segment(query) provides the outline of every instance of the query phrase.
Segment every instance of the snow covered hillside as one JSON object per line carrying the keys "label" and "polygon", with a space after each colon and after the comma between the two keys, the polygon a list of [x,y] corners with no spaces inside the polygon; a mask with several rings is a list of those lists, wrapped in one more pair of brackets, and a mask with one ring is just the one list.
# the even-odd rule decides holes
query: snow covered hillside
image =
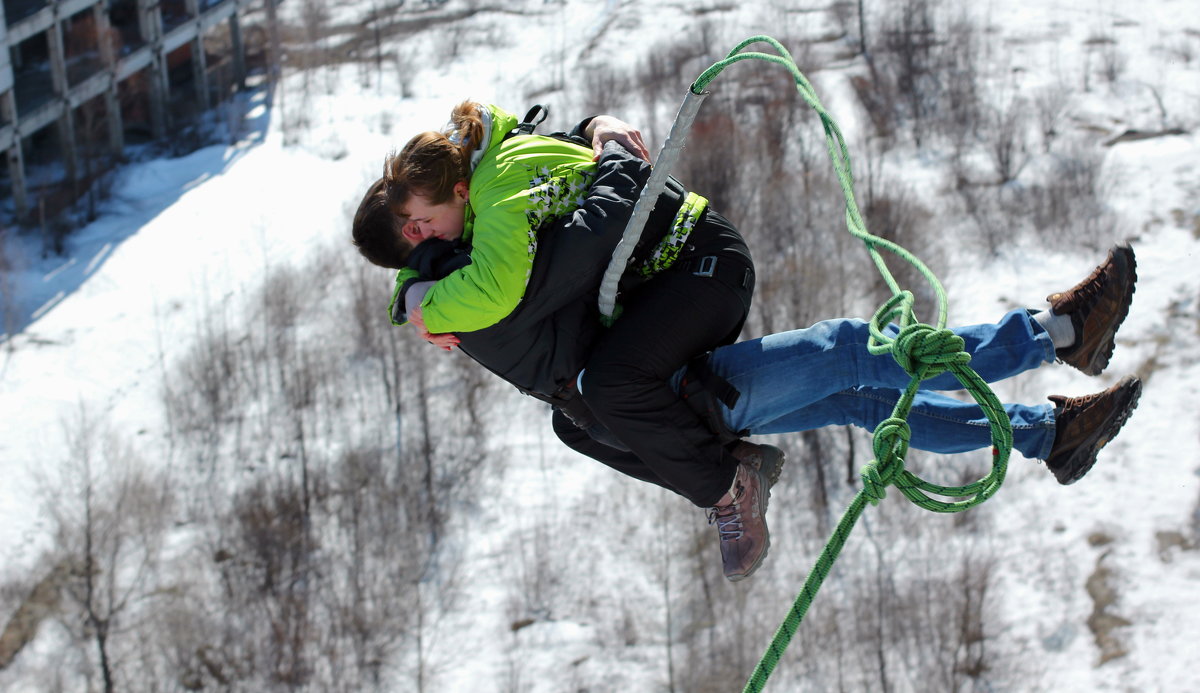
{"label": "snow covered hillside", "polygon": [[[865,433],[834,430],[776,438],[791,460],[771,499],[772,554],[751,581],[734,586],[721,579],[716,538],[697,508],[573,454],[554,438],[545,408],[499,384],[459,355],[444,354],[385,324],[391,276],[360,261],[347,241],[350,217],[386,153],[420,130],[440,127],[458,100],[492,101],[520,114],[534,102],[551,105],[551,130],[603,109],[640,124],[656,150],[690,82],[743,38],[766,33],[787,44],[848,139],[867,221],[925,257],[951,294],[950,324],[992,321],[1011,306],[1043,307],[1045,296],[1086,276],[1114,241],[1130,240],[1138,255],[1139,287],[1108,372],[1094,379],[1051,365],[996,387],[1004,401],[1042,402],[1048,394],[1086,395],[1135,372],[1146,382],[1140,407],[1085,480],[1061,488],[1041,464],[1014,456],[1004,488],[984,506],[953,517],[922,512],[894,492],[863,520],[766,690],[1200,691],[1193,653],[1200,629],[1200,275],[1200,13],[1194,0],[1015,0],[962,7],[948,0],[873,2],[566,0],[324,3],[295,0],[280,5],[293,29],[281,87],[244,94],[245,120],[235,142],[124,168],[101,218],[69,238],[67,256],[42,258],[36,238],[6,233],[0,284],[6,331],[0,363],[0,691],[23,691],[123,690],[524,691],[740,691],[858,483],[854,473],[871,455]],[[848,238],[818,123],[776,68],[737,64],[717,79],[679,175],[740,224],[759,263],[760,287],[746,337],[876,308],[880,285],[861,246]],[[933,481],[976,479],[989,462],[985,453],[944,458],[914,454],[912,464]]]}

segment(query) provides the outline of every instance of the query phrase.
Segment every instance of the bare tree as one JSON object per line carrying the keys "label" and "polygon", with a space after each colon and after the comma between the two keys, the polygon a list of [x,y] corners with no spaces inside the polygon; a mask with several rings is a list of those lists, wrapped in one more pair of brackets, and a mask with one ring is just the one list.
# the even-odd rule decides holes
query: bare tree
{"label": "bare tree", "polygon": [[86,642],[93,650],[101,687],[106,693],[129,688],[122,670],[133,663],[122,659],[119,640],[145,623],[155,602],[163,595],[157,569],[162,561],[175,498],[167,476],[149,473],[125,441],[103,427],[83,408],[67,429],[69,458],[61,468],[62,478],[46,489],[47,509],[54,520],[58,552],[74,567],[64,588],[70,606],[61,621],[82,648]]}

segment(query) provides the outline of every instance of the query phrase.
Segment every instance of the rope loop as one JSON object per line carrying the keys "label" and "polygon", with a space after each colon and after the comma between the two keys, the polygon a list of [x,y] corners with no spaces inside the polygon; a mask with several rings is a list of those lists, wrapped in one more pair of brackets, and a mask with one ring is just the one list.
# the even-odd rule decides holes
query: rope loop
{"label": "rope loop", "polygon": [[881,422],[876,428],[873,435],[873,447],[875,458],[863,468],[860,475],[863,483],[863,493],[872,505],[877,505],[879,501],[886,497],[886,487],[892,484],[898,475],[904,471],[904,464],[911,436],[911,427],[905,419],[893,416]]}

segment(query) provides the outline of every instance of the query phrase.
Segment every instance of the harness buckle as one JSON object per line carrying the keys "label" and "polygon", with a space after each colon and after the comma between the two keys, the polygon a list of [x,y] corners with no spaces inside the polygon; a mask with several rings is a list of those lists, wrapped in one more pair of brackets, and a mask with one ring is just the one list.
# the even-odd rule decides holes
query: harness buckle
{"label": "harness buckle", "polygon": [[715,256],[706,256],[699,259],[697,268],[691,274],[702,277],[713,277],[719,257]]}

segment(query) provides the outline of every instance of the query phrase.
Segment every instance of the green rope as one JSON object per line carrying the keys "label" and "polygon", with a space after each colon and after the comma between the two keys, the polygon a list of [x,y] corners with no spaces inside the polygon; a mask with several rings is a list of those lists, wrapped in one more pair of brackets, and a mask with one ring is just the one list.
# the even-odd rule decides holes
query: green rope
{"label": "green rope", "polygon": [[[875,505],[886,496],[886,486],[893,485],[914,504],[934,512],[960,512],[986,501],[1002,486],[1012,445],[1012,428],[1003,407],[986,383],[969,367],[970,355],[964,351],[964,341],[946,328],[947,296],[938,279],[919,259],[897,244],[868,233],[855,200],[849,152],[840,130],[821,104],[807,78],[800,71],[789,53],[778,41],[766,36],[753,36],[740,44],[723,59],[706,70],[690,87],[698,95],[726,67],[741,60],[756,59],[783,65],[792,73],[797,90],[822,121],[829,153],[845,198],[847,226],[851,234],[865,242],[868,253],[894,295],[872,316],[868,351],[875,355],[890,353],[912,378],[889,418],[878,425],[873,434],[874,459],[861,471],[863,486],[845,511],[788,613],[744,688],[745,693],[761,691],[796,631],[867,503]],[[921,382],[949,370],[982,408],[990,424],[993,453],[992,469],[984,478],[963,486],[941,486],[926,481],[903,469],[910,438],[910,428],[906,420]],[[936,294],[938,310],[936,327],[918,322],[913,311],[913,293],[901,289],[886,265],[880,250],[889,252],[916,267]],[[762,42],[771,45],[779,55],[740,51],[747,46]],[[893,338],[883,331],[892,322],[901,328]],[[951,502],[933,496],[962,499]]]}

